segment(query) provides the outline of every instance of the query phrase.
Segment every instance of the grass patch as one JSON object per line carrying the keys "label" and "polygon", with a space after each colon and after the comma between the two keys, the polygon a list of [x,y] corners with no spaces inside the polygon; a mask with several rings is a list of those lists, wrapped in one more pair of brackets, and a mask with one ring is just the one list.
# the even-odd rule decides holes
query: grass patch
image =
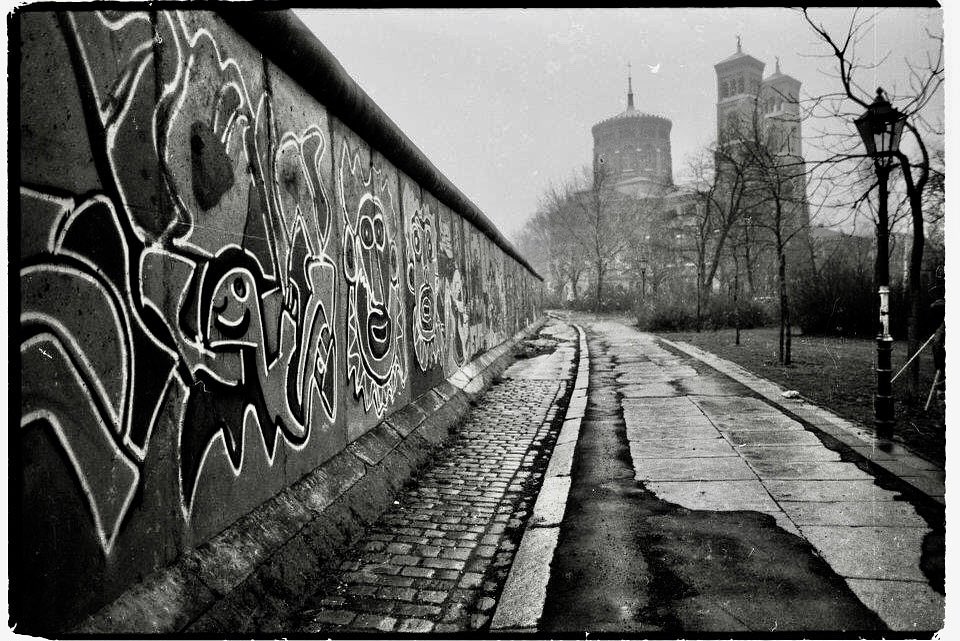
{"label": "grass patch", "polygon": [[[876,381],[874,368],[876,345],[874,340],[815,336],[793,336],[792,364],[789,368],[778,364],[778,333],[776,327],[741,330],[741,345],[735,345],[735,333],[733,329],[700,332],[656,332],[665,338],[689,343],[738,364],[754,374],[768,379],[787,389],[795,390],[814,403],[822,406],[847,419],[857,421],[872,431],[874,412],[873,403]],[[904,372],[893,384],[896,417],[895,438],[929,459],[943,466],[945,457],[945,435],[943,409],[934,399],[925,413],[923,407],[934,376],[933,358],[929,347],[917,358],[920,362],[920,398],[909,400],[907,378],[910,372]],[[909,358],[905,341],[896,341],[893,346],[892,360],[894,375]]]}

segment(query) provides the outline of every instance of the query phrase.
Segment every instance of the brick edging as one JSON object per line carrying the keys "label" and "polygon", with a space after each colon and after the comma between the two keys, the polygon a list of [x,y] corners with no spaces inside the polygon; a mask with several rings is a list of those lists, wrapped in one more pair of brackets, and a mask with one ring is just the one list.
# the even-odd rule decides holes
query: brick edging
{"label": "brick edging", "polygon": [[491,632],[514,632],[535,633],[544,608],[552,561],[555,550],[571,484],[571,472],[574,453],[586,407],[589,378],[589,353],[585,333],[579,325],[572,324],[578,334],[578,366],[572,395],[565,414],[564,422],[548,464],[543,483],[499,599],[490,627]]}
{"label": "brick edging", "polygon": [[271,627],[308,595],[301,590],[335,567],[340,555],[360,532],[389,506],[395,494],[447,436],[450,427],[460,420],[471,404],[513,360],[512,349],[520,341],[536,332],[546,322],[542,318],[487,352],[382,421],[310,473],[242,517],[205,543],[184,553],[171,564],[152,573],[72,629],[73,634],[162,634],[229,630],[234,633],[254,632]]}

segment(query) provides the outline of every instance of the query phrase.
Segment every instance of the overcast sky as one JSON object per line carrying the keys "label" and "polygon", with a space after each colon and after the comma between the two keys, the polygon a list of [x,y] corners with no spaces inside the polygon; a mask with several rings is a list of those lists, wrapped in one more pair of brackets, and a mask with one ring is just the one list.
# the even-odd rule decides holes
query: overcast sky
{"label": "overcast sky", "polygon": [[[800,15],[784,8],[741,9],[445,10],[295,10],[360,85],[436,165],[508,235],[513,235],[536,209],[538,198],[550,182],[562,180],[592,160],[591,125],[625,109],[627,62],[632,61],[636,108],[671,119],[674,181],[683,181],[687,159],[713,140],[716,128],[716,86],[713,65],[736,51],[736,34],[742,35],[743,51],[767,63],[765,75],[773,72],[775,55],[780,57],[782,71],[802,81],[801,97],[838,90],[833,61],[813,56],[826,53]],[[870,93],[879,83],[894,97],[906,89],[904,57],[919,62],[931,44],[924,29],[943,34],[943,15],[940,9],[886,8],[878,12],[870,37],[856,54],[865,63],[888,58],[878,70],[864,70],[860,76]],[[821,9],[810,12],[833,32],[844,33],[853,9]],[[943,97],[930,107],[929,118],[943,122]]]}

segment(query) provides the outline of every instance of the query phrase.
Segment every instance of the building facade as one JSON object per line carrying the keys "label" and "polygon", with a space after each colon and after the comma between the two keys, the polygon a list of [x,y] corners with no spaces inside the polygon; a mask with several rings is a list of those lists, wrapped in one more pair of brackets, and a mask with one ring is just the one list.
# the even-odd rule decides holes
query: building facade
{"label": "building facade", "polygon": [[[664,116],[638,110],[629,74],[625,110],[600,121],[592,126],[594,191],[601,180],[617,194],[616,206],[628,212],[625,232],[632,236],[627,248],[616,257],[614,270],[605,276],[604,285],[611,293],[636,292],[643,296],[669,290],[687,294],[700,281],[703,257],[698,258],[698,248],[713,241],[703,237],[702,220],[708,207],[719,207],[716,193],[710,203],[702,185],[676,184],[673,179],[671,137],[673,122]],[[781,230],[789,234],[793,261],[802,255],[808,218],[802,145],[802,122],[798,100],[801,82],[782,71],[778,59],[773,73],[764,77],[765,63],[743,51],[738,36],[736,52],[714,65],[717,91],[716,112],[717,152],[713,177],[714,190],[731,189],[729,159],[752,137],[769,151],[767,157],[784,177]],[[770,205],[758,173],[744,189],[748,196],[738,202],[743,220],[756,227],[747,231],[747,265],[757,273],[743,280],[759,292],[773,287],[776,273],[768,246],[758,240],[766,237],[759,227],[768,222]],[[717,290],[724,286],[730,271],[726,266],[717,270],[710,287]],[[586,273],[579,289],[592,286],[594,277]]]}

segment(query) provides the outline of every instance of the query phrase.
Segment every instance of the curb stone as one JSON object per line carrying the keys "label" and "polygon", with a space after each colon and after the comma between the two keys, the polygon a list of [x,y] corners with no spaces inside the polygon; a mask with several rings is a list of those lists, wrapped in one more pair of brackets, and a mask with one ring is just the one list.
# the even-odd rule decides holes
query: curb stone
{"label": "curb stone", "polygon": [[573,392],[561,431],[551,456],[540,492],[502,591],[489,630],[503,633],[535,633],[543,612],[552,562],[572,480],[570,475],[574,453],[587,401],[587,391],[589,380],[589,354],[585,332],[579,325],[571,324],[577,331],[579,339],[578,350],[579,360]]}

